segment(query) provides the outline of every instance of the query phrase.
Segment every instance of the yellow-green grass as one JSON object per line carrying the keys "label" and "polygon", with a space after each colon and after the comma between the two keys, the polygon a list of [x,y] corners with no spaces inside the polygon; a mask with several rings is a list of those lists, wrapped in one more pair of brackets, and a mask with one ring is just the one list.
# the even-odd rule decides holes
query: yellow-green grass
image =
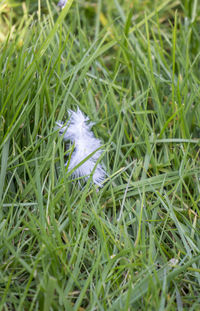
{"label": "yellow-green grass", "polygon": [[[200,4],[194,0],[133,1],[117,0],[76,1],[68,0],[68,4],[61,13],[56,6],[56,1],[13,1],[0,2],[1,43],[0,50],[0,159],[0,310],[185,310],[199,310],[200,272],[200,167],[199,163],[200,127]],[[104,187],[98,190],[91,183],[91,177],[81,189],[78,181],[72,179],[65,166],[67,155],[71,150],[62,141],[55,129],[55,121],[67,119],[67,110],[78,107],[95,122],[94,132],[103,142],[103,159],[108,175]]]}

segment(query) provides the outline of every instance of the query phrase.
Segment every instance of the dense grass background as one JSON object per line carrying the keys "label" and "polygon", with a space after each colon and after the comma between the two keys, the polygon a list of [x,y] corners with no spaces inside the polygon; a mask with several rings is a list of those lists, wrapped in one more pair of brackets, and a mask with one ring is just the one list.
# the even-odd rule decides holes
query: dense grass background
{"label": "dense grass background", "polygon": [[[55,1],[13,1],[0,2],[0,152],[1,156],[0,183],[0,310],[199,310],[200,272],[200,168],[199,164],[200,124],[200,4],[196,1],[184,0],[142,1],[114,0],[78,1],[68,0],[68,5],[60,14]],[[66,147],[54,129],[55,121],[67,119],[67,108],[76,109],[77,105],[95,122],[94,133],[104,141],[104,161],[109,177],[103,188],[98,191],[90,182],[80,189],[77,181],[72,181],[64,166]]]}

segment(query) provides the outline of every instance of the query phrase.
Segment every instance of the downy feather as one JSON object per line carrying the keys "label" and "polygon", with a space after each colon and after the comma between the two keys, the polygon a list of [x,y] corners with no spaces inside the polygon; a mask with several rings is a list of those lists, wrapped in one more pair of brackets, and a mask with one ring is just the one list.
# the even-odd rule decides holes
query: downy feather
{"label": "downy feather", "polygon": [[[98,150],[101,146],[100,140],[95,137],[91,129],[94,123],[89,122],[89,118],[84,115],[78,107],[77,111],[68,110],[69,118],[65,127],[62,122],[56,122],[60,134],[65,133],[63,137],[65,141],[71,141],[74,145],[74,149],[69,162],[67,161],[65,165],[68,165],[68,170],[70,171],[78,165],[82,161],[89,156],[91,156],[72,173],[74,178],[83,177],[86,181],[95,167],[97,161],[102,153],[102,150]],[[93,182],[98,185],[102,187],[101,183],[104,181],[106,173],[101,164],[98,163],[93,174]]]}
{"label": "downy feather", "polygon": [[58,6],[61,7],[62,10],[65,6],[68,0],[61,0],[58,2]]}

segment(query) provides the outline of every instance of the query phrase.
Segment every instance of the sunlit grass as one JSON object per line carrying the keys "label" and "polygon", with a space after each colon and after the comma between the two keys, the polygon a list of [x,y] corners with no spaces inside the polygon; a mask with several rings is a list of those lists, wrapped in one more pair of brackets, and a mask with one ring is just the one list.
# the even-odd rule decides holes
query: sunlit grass
{"label": "sunlit grass", "polygon": [[[0,69],[0,150],[1,156],[0,179],[0,233],[1,278],[0,289],[0,310],[198,310],[200,283],[200,229],[200,186],[199,147],[200,141],[199,68],[200,62],[199,3],[189,1],[148,1],[134,1],[133,6],[127,1],[97,1],[91,2],[69,0],[69,6],[60,13],[54,2],[26,1],[22,4],[18,1],[3,1],[0,5],[0,18],[5,28],[1,28]],[[65,166],[67,150],[54,128],[56,120],[66,120],[68,107],[76,110],[77,106],[95,122],[94,132],[104,143],[104,161],[109,177],[103,188],[98,190],[88,182],[82,189],[67,173]]]}

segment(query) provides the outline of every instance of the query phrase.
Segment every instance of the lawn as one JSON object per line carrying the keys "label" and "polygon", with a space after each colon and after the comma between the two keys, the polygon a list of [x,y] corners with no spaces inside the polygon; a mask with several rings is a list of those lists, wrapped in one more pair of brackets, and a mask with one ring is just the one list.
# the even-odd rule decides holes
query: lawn
{"label": "lawn", "polygon": [[[200,102],[200,3],[196,0],[112,0],[69,0],[62,11],[57,6],[57,1],[42,0],[4,1],[0,2],[0,218],[0,310],[42,310],[46,311],[57,310],[98,310],[126,311],[137,310],[194,310],[200,310]],[[102,159],[108,176],[100,189],[92,183],[92,175],[86,183],[74,178],[64,165],[73,147],[66,145],[55,127],[56,121],[67,121],[69,109],[76,110],[78,106],[95,124],[93,128],[94,135],[102,141]]]}

